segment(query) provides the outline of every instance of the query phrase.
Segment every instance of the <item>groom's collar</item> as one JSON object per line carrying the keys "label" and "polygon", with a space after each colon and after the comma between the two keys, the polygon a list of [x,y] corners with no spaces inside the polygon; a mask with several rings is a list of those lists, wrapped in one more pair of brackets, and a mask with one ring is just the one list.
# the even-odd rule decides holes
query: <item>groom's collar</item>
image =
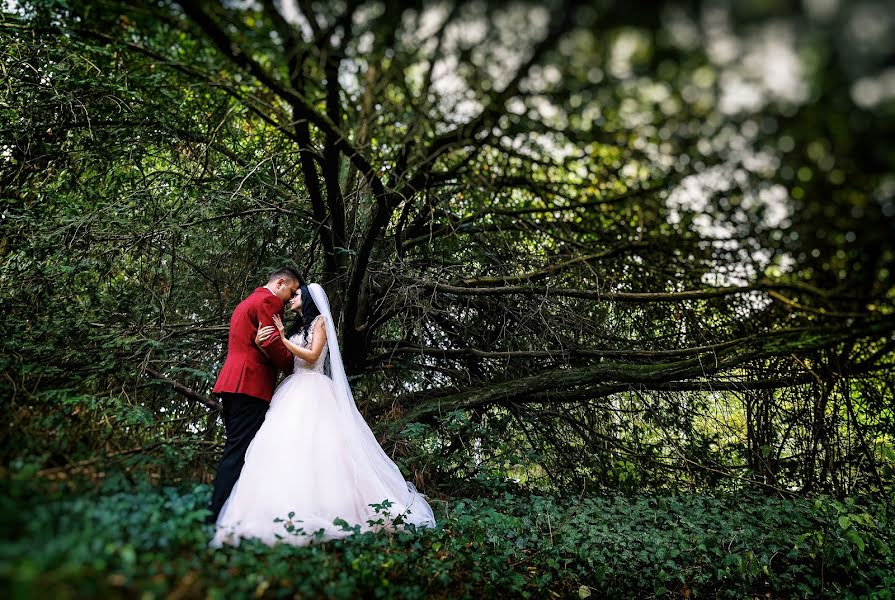
{"label": "groom's collar", "polygon": [[276,296],[275,292],[269,288],[268,289],[267,285],[263,285],[265,286],[260,286],[267,290],[272,294]]}

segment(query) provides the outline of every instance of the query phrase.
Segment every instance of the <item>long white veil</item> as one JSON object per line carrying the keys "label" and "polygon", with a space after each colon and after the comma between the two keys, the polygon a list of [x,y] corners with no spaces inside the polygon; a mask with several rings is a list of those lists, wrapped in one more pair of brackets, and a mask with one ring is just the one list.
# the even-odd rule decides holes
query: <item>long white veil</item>
{"label": "long white veil", "polygon": [[397,466],[382,449],[368,425],[357,409],[344,368],[335,327],[326,293],[318,283],[310,283],[308,287],[311,297],[325,320],[328,353],[325,365],[325,371],[335,384],[339,408],[345,418],[346,423],[352,424],[354,430],[348,437],[352,452],[356,452],[364,465],[370,467],[389,493],[389,499],[408,509],[404,517],[404,522],[410,522],[417,526],[435,527],[435,521],[433,511],[423,495],[419,493],[413,483],[405,480]]}

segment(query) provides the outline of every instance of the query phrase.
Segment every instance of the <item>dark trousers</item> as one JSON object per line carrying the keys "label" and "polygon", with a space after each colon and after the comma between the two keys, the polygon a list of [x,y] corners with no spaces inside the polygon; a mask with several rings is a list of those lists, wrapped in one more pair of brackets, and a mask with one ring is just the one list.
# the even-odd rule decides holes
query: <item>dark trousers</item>
{"label": "dark trousers", "polygon": [[212,514],[207,517],[206,523],[215,523],[220,512],[240,475],[248,447],[264,421],[269,404],[263,400],[243,394],[228,393],[220,394],[222,402],[226,439],[222,458],[217,471],[211,500],[208,507]]}

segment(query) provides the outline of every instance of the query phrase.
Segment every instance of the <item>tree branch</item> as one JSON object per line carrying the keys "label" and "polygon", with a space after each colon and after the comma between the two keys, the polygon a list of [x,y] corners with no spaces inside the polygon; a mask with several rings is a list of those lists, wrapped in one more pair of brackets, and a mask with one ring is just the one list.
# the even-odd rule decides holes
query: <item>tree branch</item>
{"label": "tree branch", "polygon": [[215,411],[220,411],[222,407],[218,401],[198,393],[177,382],[167,378],[163,373],[151,367],[146,366],[143,370],[156,379],[170,385],[175,392],[189,399],[202,404]]}
{"label": "tree branch", "polygon": [[895,318],[889,317],[849,327],[829,328],[817,327],[747,337],[739,344],[716,351],[702,353],[690,359],[656,364],[603,363],[570,369],[552,370],[535,375],[497,383],[483,388],[473,388],[430,400],[405,412],[407,420],[431,420],[443,411],[479,407],[502,403],[545,401],[581,400],[599,395],[609,395],[635,386],[639,389],[649,389],[661,386],[683,385],[685,380],[703,377],[741,366],[750,361],[798,352],[802,353],[833,347],[840,343],[860,338],[891,334],[895,329]]}
{"label": "tree branch", "polygon": [[[546,297],[550,296],[579,298],[589,300],[637,303],[654,302],[677,302],[689,300],[714,298],[756,291],[764,291],[780,289],[795,289],[828,298],[826,291],[813,289],[796,284],[763,280],[746,286],[732,286],[670,292],[605,292],[597,290],[552,287],[548,286],[519,285],[484,287],[472,287],[420,280],[407,280],[408,284],[431,290],[435,293],[453,294],[467,296],[496,296],[514,294]],[[868,317],[869,314],[860,317]]]}
{"label": "tree branch", "polygon": [[248,72],[274,93],[297,108],[296,118],[306,120],[327,135],[332,135],[337,146],[365,177],[373,188],[384,191],[384,187],[371,164],[367,160],[339,131],[336,125],[327,117],[316,112],[307,101],[296,92],[287,88],[271,76],[253,59],[242,51],[236,44],[232,42],[222,28],[192,0],[177,0],[188,16],[202,29],[217,48],[235,64]]}

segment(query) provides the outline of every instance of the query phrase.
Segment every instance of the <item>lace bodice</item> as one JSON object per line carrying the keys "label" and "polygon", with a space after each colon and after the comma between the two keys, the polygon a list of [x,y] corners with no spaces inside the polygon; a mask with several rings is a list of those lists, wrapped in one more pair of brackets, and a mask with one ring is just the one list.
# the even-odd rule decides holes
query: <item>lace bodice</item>
{"label": "lace bodice", "polygon": [[[312,371],[324,374],[324,367],[325,361],[328,351],[328,346],[324,345],[320,355],[314,364],[310,364],[303,359],[296,356],[294,358],[294,368],[293,373],[298,374],[304,371]],[[320,320],[324,319],[323,315],[318,315],[314,320],[309,327],[307,341],[304,337],[302,330],[289,338],[290,341],[303,348],[311,349],[313,340],[315,327]]]}

